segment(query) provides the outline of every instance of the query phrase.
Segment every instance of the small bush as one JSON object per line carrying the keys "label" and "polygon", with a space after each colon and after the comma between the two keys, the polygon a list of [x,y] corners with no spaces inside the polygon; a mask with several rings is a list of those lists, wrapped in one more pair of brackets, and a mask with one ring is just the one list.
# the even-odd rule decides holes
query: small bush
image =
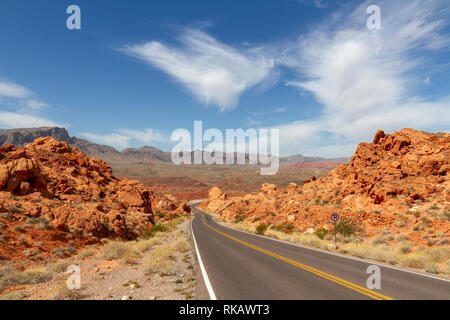
{"label": "small bush", "polygon": [[432,262],[427,262],[424,267],[425,271],[431,273],[438,274],[440,271],[439,266]]}
{"label": "small bush", "polygon": [[22,236],[21,237],[20,235],[18,239],[20,244],[23,245],[28,245],[28,243],[26,239]]}
{"label": "small bush", "polygon": [[159,232],[165,232],[169,231],[169,227],[167,225],[163,224],[159,223],[161,224],[155,224],[152,228],[152,229],[144,231],[140,236],[143,238],[148,239],[153,237]]}
{"label": "small bush", "polygon": [[170,260],[171,252],[165,245],[156,249],[152,252],[152,256],[144,261],[145,267],[145,275],[151,275],[156,273],[169,274],[171,273],[171,264]]}
{"label": "small bush", "polygon": [[176,240],[172,243],[171,244],[172,248],[177,251],[183,253],[187,252],[189,249],[189,243],[185,240],[179,239],[181,240]]}
{"label": "small bush", "polygon": [[45,271],[52,274],[57,274],[61,273],[66,272],[68,267],[74,263],[72,258],[67,259],[61,260],[60,261],[53,263],[47,264],[45,267]]}
{"label": "small bush", "polygon": [[93,255],[97,254],[97,250],[90,248],[85,248],[87,249],[83,249],[77,256],[77,258],[82,259],[84,259],[88,257],[95,256]]}
{"label": "small bush", "polygon": [[400,264],[403,266],[408,267],[420,269],[424,268],[425,264],[427,263],[427,259],[422,255],[416,254],[411,254],[406,256],[400,260]]}
{"label": "small bush", "polygon": [[113,260],[118,259],[131,262],[139,256],[138,252],[135,249],[133,243],[122,242],[118,241],[111,241],[106,244],[101,250],[100,257],[107,260]]}
{"label": "small bush", "polygon": [[400,234],[402,235],[399,235],[396,239],[397,242],[401,242],[409,239],[409,236],[405,234]]}
{"label": "small bush", "polygon": [[55,290],[50,297],[50,300],[80,300],[82,297],[81,293],[80,295],[80,290],[74,289],[73,290],[69,289],[64,281],[61,281],[57,286]]}
{"label": "small bush", "polygon": [[19,232],[25,232],[25,230],[22,226],[18,225],[16,225],[15,227],[14,225],[14,230],[18,231]]}
{"label": "small bush", "polygon": [[13,291],[11,292],[10,292],[0,296],[0,300],[23,300],[26,296],[24,291]]}
{"label": "small bush", "polygon": [[411,252],[411,248],[409,244],[407,242],[403,242],[398,245],[398,251],[404,254],[410,253]]}
{"label": "small bush", "polygon": [[260,235],[263,235],[267,230],[267,225],[262,223],[262,224],[257,225],[255,229],[256,233]]}
{"label": "small bush", "polygon": [[52,274],[46,272],[26,271],[22,272],[14,269],[14,268],[8,266],[6,267],[0,267],[0,291],[7,287],[28,284],[35,284],[44,282],[48,281],[52,279]]}
{"label": "small bush", "polygon": [[315,233],[318,237],[322,240],[326,237],[329,232],[329,230],[325,228],[322,227],[322,228],[317,229]]}
{"label": "small bush", "polygon": [[7,206],[7,208],[6,208],[9,213],[21,213],[21,209],[19,207],[15,206]]}
{"label": "small bush", "polygon": [[349,218],[345,218],[336,224],[336,231],[346,237],[350,236],[354,234],[358,231],[358,228],[356,222]]}
{"label": "small bush", "polygon": [[70,254],[72,254],[76,252],[76,248],[72,247],[61,247],[57,248],[54,248],[52,251],[56,256],[61,258],[65,257],[67,253]]}
{"label": "small bush", "polygon": [[4,213],[0,213],[0,218],[2,219],[9,220],[7,221],[11,220],[11,216],[9,212],[2,212]]}

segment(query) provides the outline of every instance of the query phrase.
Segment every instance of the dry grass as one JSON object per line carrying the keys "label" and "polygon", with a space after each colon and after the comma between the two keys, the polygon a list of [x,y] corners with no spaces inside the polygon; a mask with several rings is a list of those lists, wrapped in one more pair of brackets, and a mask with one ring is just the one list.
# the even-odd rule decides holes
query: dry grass
{"label": "dry grass", "polygon": [[96,255],[98,252],[99,251],[93,248],[86,248],[81,251],[80,252],[76,257],[77,259],[82,260],[89,257]]}
{"label": "dry grass", "polygon": [[54,274],[45,270],[43,267],[38,270],[34,269],[30,269],[23,271],[19,271],[11,267],[7,266],[0,268],[0,290],[8,287],[27,284],[34,284],[46,282],[50,280],[54,277]]}
{"label": "dry grass", "polygon": [[141,240],[136,242],[134,246],[134,249],[140,254],[141,254],[147,251],[152,248],[152,247],[161,243],[161,239],[158,237],[154,237],[147,240]]}
{"label": "dry grass", "polygon": [[26,296],[24,291],[23,291],[17,290],[19,291],[13,291],[6,294],[0,296],[0,300],[23,300],[25,297]]}
{"label": "dry grass", "polygon": [[72,290],[67,288],[67,286],[65,281],[60,281],[54,290],[51,294],[49,298],[49,300],[80,300],[82,297],[80,293],[80,290],[74,289]]}
{"label": "dry grass", "polygon": [[136,250],[135,246],[136,242],[111,241],[106,243],[99,253],[99,257],[106,260],[119,260],[124,263],[128,263],[130,264],[135,263],[140,256],[139,252]]}
{"label": "dry grass", "polygon": [[[396,247],[388,244],[388,242],[393,240],[393,235],[387,233],[372,240],[353,237],[338,237],[338,248],[340,253],[347,254],[365,259],[368,259],[415,269],[421,269],[431,273],[445,273],[450,274],[450,247],[427,248],[413,250],[412,246],[406,241],[399,242]],[[269,228],[265,233],[265,236],[285,241],[321,249],[329,250],[334,243],[328,235],[323,241],[316,234],[307,235],[299,233],[295,233],[289,234]],[[232,225],[237,229],[251,233],[255,233],[255,227],[244,220]],[[404,235],[400,235],[396,240],[406,240],[408,237]],[[439,265],[444,264],[442,268]]]}
{"label": "dry grass", "polygon": [[158,247],[152,253],[151,258],[145,259],[144,263],[146,267],[145,270],[146,275],[150,275],[158,273],[161,274],[171,274],[171,254],[175,251],[173,247],[169,244]]}

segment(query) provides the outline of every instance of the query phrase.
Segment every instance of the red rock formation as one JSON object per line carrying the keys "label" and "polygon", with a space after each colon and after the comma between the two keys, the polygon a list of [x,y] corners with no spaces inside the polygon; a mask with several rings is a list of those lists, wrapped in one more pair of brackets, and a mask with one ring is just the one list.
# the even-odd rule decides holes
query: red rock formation
{"label": "red rock formation", "polygon": [[[4,237],[0,244],[0,256],[9,257],[21,254],[31,243],[48,234],[56,234],[57,239],[63,238],[62,234],[69,232],[76,235],[87,235],[87,242],[97,241],[102,237],[135,238],[141,230],[150,229],[154,223],[154,212],[163,218],[174,213],[178,215],[190,213],[189,204],[179,202],[171,196],[157,197],[144,185],[138,181],[117,178],[113,175],[110,167],[103,161],[90,158],[76,149],[68,146],[67,142],[59,142],[51,138],[40,138],[16,151],[13,146],[6,146],[0,149],[0,212],[7,213],[0,216],[0,221],[5,227],[0,232]],[[13,227],[18,225],[23,227],[30,218],[45,219],[49,224],[49,230],[33,230],[29,232],[16,231]],[[80,240],[80,245],[86,241]]]}
{"label": "red rock formation", "polygon": [[[247,195],[243,197],[233,197],[226,200],[214,199],[202,204],[203,208],[218,213],[227,221],[233,221],[244,213],[247,220],[257,223],[262,220],[268,224],[292,224],[295,229],[303,232],[310,228],[318,228],[324,225],[331,227],[329,219],[330,213],[337,210],[345,217],[357,219],[365,229],[367,235],[372,236],[378,234],[386,227],[396,230],[395,222],[402,221],[406,225],[398,232],[412,231],[413,226],[427,220],[434,232],[433,237],[439,234],[450,237],[449,213],[450,207],[450,133],[429,133],[408,129],[404,129],[387,135],[380,129],[376,134],[372,143],[361,143],[349,163],[341,165],[329,173],[327,177],[317,180],[313,177],[305,181],[300,188],[293,185],[279,190],[273,185],[264,184],[259,195]],[[413,232],[418,233],[415,237],[417,243],[426,244],[425,238],[420,236],[421,231]],[[415,211],[421,213],[421,221],[414,216]]]}

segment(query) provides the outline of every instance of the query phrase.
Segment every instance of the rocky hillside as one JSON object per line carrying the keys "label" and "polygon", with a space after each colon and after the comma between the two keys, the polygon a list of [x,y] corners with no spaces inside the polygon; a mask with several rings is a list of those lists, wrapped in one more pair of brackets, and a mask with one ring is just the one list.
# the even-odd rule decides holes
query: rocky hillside
{"label": "rocky hillside", "polygon": [[[71,137],[65,128],[53,127],[43,127],[41,128],[16,129],[0,130],[0,147],[4,145],[11,144],[20,147],[32,142],[36,139],[42,137],[52,137],[59,141],[67,142],[71,146],[75,147],[89,156],[99,158],[105,161],[116,160],[128,161],[132,160],[139,161],[145,161],[165,163],[171,163],[171,159],[170,152],[165,152],[152,146],[144,146],[140,148],[128,148],[120,152],[112,147],[97,144],[75,137]],[[280,158],[280,163],[282,167],[292,165],[297,165],[307,163],[307,168],[316,168],[320,169],[324,167],[320,162],[326,161],[328,163],[335,164],[346,163],[350,159],[344,158],[328,159],[317,157],[306,157],[299,154]],[[225,164],[226,154],[219,153],[223,158]],[[192,164],[194,161],[194,151],[191,155]],[[249,156],[247,153],[245,157],[247,164]],[[319,163],[315,167],[313,163]],[[236,157],[236,152],[233,157]]]}
{"label": "rocky hillside", "polygon": [[358,223],[367,237],[379,235],[388,228],[390,232],[408,232],[410,241],[422,245],[438,244],[447,245],[450,234],[450,133],[429,133],[406,129],[391,134],[386,134],[381,130],[376,133],[372,143],[361,143],[349,163],[341,165],[329,173],[327,177],[319,179],[312,178],[304,182],[302,186],[291,184],[286,188],[278,188],[274,185],[264,184],[259,194],[249,194],[243,197],[230,197],[215,187],[210,191],[208,200],[202,204],[203,208],[220,214],[227,221],[247,220],[253,223],[261,223],[277,225],[284,229],[313,232],[322,227],[332,228],[329,219],[330,213],[336,211]]}
{"label": "rocky hillside", "polygon": [[175,215],[189,214],[190,210],[188,203],[181,203],[171,196],[156,197],[150,189],[138,181],[117,178],[113,175],[110,167],[103,161],[89,157],[67,143],[48,137],[38,139],[22,148],[17,149],[12,145],[7,145],[0,148],[0,260],[20,259],[27,258],[37,260],[51,259],[56,255],[68,254],[88,243],[96,243],[103,237],[132,239],[138,236],[140,232],[151,229],[157,219],[169,219]]}

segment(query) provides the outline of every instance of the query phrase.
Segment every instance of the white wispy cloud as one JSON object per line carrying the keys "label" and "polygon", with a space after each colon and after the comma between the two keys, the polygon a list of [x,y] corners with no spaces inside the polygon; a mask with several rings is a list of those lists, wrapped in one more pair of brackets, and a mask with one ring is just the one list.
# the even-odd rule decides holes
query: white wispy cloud
{"label": "white wispy cloud", "polygon": [[15,98],[19,98],[23,99],[28,97],[32,95],[32,92],[26,88],[17,84],[10,82],[4,81],[0,81],[0,96],[7,97]]}
{"label": "white wispy cloud", "polygon": [[42,101],[37,100],[33,99],[31,99],[26,101],[26,106],[34,110],[38,110],[43,108],[48,107],[48,104]]}
{"label": "white wispy cloud", "polygon": [[[48,106],[48,104],[38,99],[36,94],[31,90],[21,85],[5,80],[0,80],[0,93],[1,103],[0,108],[4,109],[0,111],[0,128],[24,128],[48,126],[59,126],[59,124],[40,114],[39,110]],[[13,108],[13,111],[9,110]]]}
{"label": "white wispy cloud", "polygon": [[[277,62],[297,71],[301,80],[286,81],[286,85],[295,87],[314,96],[321,106],[321,113],[318,118],[290,123],[280,127],[281,142],[284,153],[300,152],[314,154],[322,149],[321,155],[334,156],[350,155],[349,150],[355,149],[357,142],[370,140],[378,128],[391,132],[406,127],[430,131],[449,130],[449,117],[450,99],[446,96],[431,101],[415,94],[417,88],[424,85],[422,70],[433,62],[426,60],[426,54],[439,49],[447,50],[450,43],[450,38],[443,28],[447,25],[449,11],[443,10],[444,1],[407,1],[403,2],[382,2],[381,6],[382,30],[367,30],[365,22],[365,10],[370,3],[366,2],[348,15],[336,15],[342,18],[338,21],[330,19],[330,25],[323,25],[287,48]],[[442,14],[447,14],[447,19],[442,18]]]}
{"label": "white wispy cloud", "polygon": [[158,130],[150,128],[149,128],[142,130],[120,129],[117,131],[121,134],[136,140],[142,143],[150,145],[152,144],[159,143],[166,143],[170,142],[170,137],[167,136],[158,131]]}
{"label": "white wispy cloud", "polygon": [[243,92],[262,82],[269,77],[274,66],[273,60],[265,56],[261,49],[246,47],[242,49],[236,49],[220,42],[209,35],[199,30],[186,29],[179,39],[182,45],[178,47],[172,47],[156,41],[131,46],[121,49],[125,53],[143,60],[149,64],[158,68],[165,72],[182,85],[194,96],[207,105],[215,105],[222,111],[234,108]]}
{"label": "white wispy cloud", "polygon": [[96,134],[84,132],[81,132],[80,135],[81,136],[92,142],[98,143],[99,144],[108,145],[118,149],[122,149],[127,148],[130,144],[131,138],[117,133],[103,134]]}
{"label": "white wispy cloud", "polygon": [[0,110],[0,127],[8,129],[11,128],[26,128],[54,126],[62,126],[53,121],[45,118],[28,114],[24,114],[20,113],[3,111]]}
{"label": "white wispy cloud", "polygon": [[171,143],[170,138],[159,131],[151,128],[147,128],[143,130],[121,129],[114,130],[114,132],[105,134],[96,134],[85,132],[81,132],[80,135],[81,136],[92,142],[111,146],[120,150],[127,148],[131,146],[133,141],[137,141],[137,142],[152,146],[156,144],[166,144]]}

